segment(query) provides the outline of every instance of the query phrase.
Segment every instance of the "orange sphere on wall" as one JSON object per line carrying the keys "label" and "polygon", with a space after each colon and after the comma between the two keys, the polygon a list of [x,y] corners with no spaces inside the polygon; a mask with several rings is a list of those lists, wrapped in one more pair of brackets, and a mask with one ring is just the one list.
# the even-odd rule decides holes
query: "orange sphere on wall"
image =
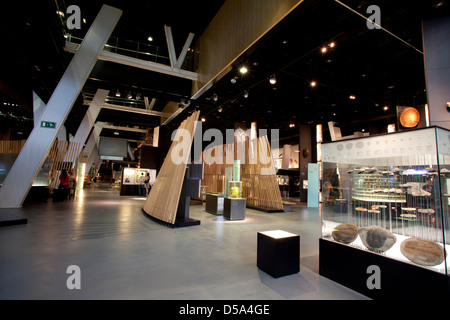
{"label": "orange sphere on wall", "polygon": [[417,126],[420,120],[420,115],[419,111],[416,108],[410,107],[408,108],[407,108],[401,113],[400,118],[400,122],[404,127],[411,128]]}

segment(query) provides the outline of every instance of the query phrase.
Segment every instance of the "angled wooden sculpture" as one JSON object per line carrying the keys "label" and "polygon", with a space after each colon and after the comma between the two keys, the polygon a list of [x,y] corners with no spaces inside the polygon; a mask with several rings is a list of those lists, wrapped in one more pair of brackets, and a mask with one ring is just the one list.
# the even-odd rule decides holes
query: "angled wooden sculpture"
{"label": "angled wooden sculpture", "polygon": [[[157,219],[170,224],[175,223],[179,200],[186,171],[186,167],[189,159],[191,147],[197,124],[200,112],[195,112],[180,125],[174,138],[171,146],[148,197],[143,206],[143,211],[150,216]],[[188,151],[186,152],[177,152],[180,150]],[[187,132],[191,136],[185,135]]]}

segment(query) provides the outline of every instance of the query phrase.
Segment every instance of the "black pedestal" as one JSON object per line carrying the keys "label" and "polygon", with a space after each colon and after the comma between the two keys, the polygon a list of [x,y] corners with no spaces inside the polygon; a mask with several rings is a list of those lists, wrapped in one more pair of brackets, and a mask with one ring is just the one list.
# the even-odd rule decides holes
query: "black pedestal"
{"label": "black pedestal", "polygon": [[280,230],[275,230],[273,231],[257,232],[257,267],[268,274],[275,278],[297,273],[300,271],[300,236]]}
{"label": "black pedestal", "polygon": [[224,206],[223,215],[225,219],[230,220],[244,220],[245,218],[246,203],[246,199],[240,198],[225,198],[224,201]]}
{"label": "black pedestal", "polygon": [[216,194],[208,193],[207,192],[206,197],[205,211],[212,214],[217,215],[221,215],[223,214],[224,206],[224,199],[225,195],[223,194]]}
{"label": "black pedestal", "polygon": [[[373,253],[324,239],[319,239],[319,248],[320,252],[319,261],[319,274],[360,293],[374,299],[393,299],[397,300],[412,299],[450,299],[449,282],[449,277],[445,275],[428,269]],[[369,269],[370,265],[378,267],[380,272],[379,279],[381,285],[379,289],[368,287],[367,283],[372,274]]]}

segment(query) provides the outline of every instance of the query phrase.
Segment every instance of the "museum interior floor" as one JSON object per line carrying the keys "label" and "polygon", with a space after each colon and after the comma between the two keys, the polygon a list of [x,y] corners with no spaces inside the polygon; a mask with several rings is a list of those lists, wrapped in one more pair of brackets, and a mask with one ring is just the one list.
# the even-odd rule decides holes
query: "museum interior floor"
{"label": "museum interior floor", "polygon": [[[0,214],[18,214],[28,219],[27,224],[0,227],[0,299],[71,299],[220,300],[270,300],[274,299],[325,300],[364,300],[368,298],[318,275],[320,222],[319,210],[299,203],[293,207],[291,212],[269,213],[247,209],[245,221],[228,221],[204,211],[204,204],[191,205],[190,217],[202,221],[199,226],[174,229],[157,223],[147,218],[141,210],[144,198],[128,196],[121,197],[118,190],[97,184],[83,190],[74,199],[63,202],[52,202],[25,204],[21,209],[0,209]],[[276,279],[256,268],[257,232],[279,229],[301,235],[300,273]],[[67,267],[75,264],[81,269],[81,290],[68,290],[66,283],[69,275]]]}

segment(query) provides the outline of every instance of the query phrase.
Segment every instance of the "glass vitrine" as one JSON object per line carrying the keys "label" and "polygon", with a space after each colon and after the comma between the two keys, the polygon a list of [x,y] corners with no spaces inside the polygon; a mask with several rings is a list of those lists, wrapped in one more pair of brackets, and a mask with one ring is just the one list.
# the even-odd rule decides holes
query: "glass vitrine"
{"label": "glass vitrine", "polygon": [[327,197],[322,204],[322,239],[353,247],[409,263],[448,275],[449,253],[450,160],[450,131],[437,127],[426,128],[322,144],[323,169],[322,184]]}

